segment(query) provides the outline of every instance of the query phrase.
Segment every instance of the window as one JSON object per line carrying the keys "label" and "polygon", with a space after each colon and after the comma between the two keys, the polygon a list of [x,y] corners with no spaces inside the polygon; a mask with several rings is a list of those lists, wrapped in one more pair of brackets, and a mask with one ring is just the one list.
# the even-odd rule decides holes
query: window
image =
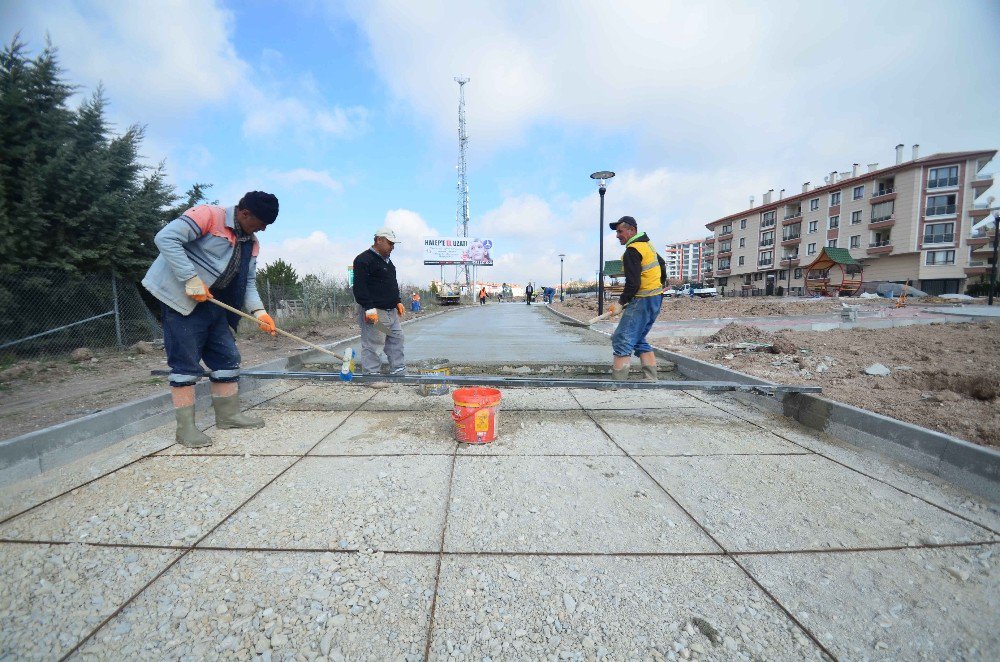
{"label": "window", "polygon": [[775,224],[776,218],[776,211],[771,211],[767,212],[762,215],[761,227],[768,227]]}
{"label": "window", "polygon": [[870,247],[875,247],[890,246],[891,244],[890,232],[886,231],[881,232],[875,232],[873,240],[870,244]]}
{"label": "window", "polygon": [[739,256],[738,259],[738,266],[743,266],[744,264],[744,256]]}
{"label": "window", "polygon": [[779,281],[783,281],[787,279],[787,270],[780,270],[778,273],[777,278]]}
{"label": "window", "polygon": [[728,270],[731,266],[731,262],[729,258],[719,260],[718,268],[721,270]]}
{"label": "window", "polygon": [[950,243],[954,241],[954,223],[938,223],[934,224],[928,224],[924,226],[924,236],[923,241],[925,244],[938,243]]}
{"label": "window", "polygon": [[850,248],[860,248],[860,243],[861,235],[854,235],[850,237]]}
{"label": "window", "polygon": [[741,219],[740,224],[740,229],[746,229],[747,219]]}
{"label": "window", "polygon": [[956,194],[947,195],[929,196],[927,200],[926,216],[933,216],[955,214],[956,208]]}
{"label": "window", "polygon": [[894,212],[894,200],[873,205],[872,210],[871,222],[874,223],[886,220],[892,219]]}
{"label": "window", "polygon": [[740,248],[744,248],[745,246],[745,238],[740,238],[739,241],[739,246]]}
{"label": "window", "polygon": [[732,224],[728,224],[723,226],[722,227],[720,231],[720,235],[732,234]]}
{"label": "window", "polygon": [[718,249],[720,253],[727,252],[731,251],[731,241],[724,241],[726,242],[721,242]]}
{"label": "window", "polygon": [[763,251],[759,254],[758,261],[759,266],[768,266],[773,264],[773,251],[769,250],[767,251]]}
{"label": "window", "polygon": [[818,225],[818,221],[814,220],[813,221],[809,221],[808,227],[808,231],[809,233],[813,233],[817,231]]}
{"label": "window", "polygon": [[820,201],[819,198],[815,198],[810,200],[810,210],[813,211],[818,210]]}
{"label": "window", "polygon": [[769,246],[773,245],[775,240],[775,231],[771,230],[772,231],[763,232],[761,236],[760,246],[762,247]]}
{"label": "window", "polygon": [[802,276],[802,269],[800,268],[795,268],[793,273],[793,277],[797,279],[801,278]]}
{"label": "window", "polygon": [[753,275],[753,280],[756,281],[761,281],[763,278],[763,274],[759,272],[755,272]]}
{"label": "window", "polygon": [[860,224],[862,221],[862,210],[852,211],[851,220],[852,225],[856,224]]}
{"label": "window", "polygon": [[863,199],[865,194],[865,185],[860,185],[862,186],[857,186],[853,188],[852,200],[856,200]]}
{"label": "window", "polygon": [[807,247],[807,255],[812,255],[816,254],[816,243],[809,243]]}
{"label": "window", "polygon": [[828,220],[828,229],[835,229],[839,227],[839,214],[834,216],[830,216]]}
{"label": "window", "polygon": [[827,247],[834,248],[838,247],[837,246],[837,239],[829,239],[827,243]]}
{"label": "window", "polygon": [[955,186],[957,186],[958,180],[958,166],[947,167],[931,169],[929,173],[927,189]]}
{"label": "window", "polygon": [[832,193],[831,192],[830,197],[829,206],[833,207],[839,205],[841,201],[841,194],[839,191]]}
{"label": "window", "polygon": [[947,265],[954,264],[955,260],[955,250],[942,250],[940,251],[927,251],[925,265]]}

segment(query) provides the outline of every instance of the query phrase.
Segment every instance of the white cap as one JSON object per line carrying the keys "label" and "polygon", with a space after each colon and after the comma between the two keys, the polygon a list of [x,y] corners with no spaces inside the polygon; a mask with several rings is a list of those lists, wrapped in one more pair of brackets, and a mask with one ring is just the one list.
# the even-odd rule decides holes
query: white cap
{"label": "white cap", "polygon": [[389,241],[393,243],[398,243],[395,232],[388,228],[384,227],[377,230],[374,235],[376,237],[384,237]]}

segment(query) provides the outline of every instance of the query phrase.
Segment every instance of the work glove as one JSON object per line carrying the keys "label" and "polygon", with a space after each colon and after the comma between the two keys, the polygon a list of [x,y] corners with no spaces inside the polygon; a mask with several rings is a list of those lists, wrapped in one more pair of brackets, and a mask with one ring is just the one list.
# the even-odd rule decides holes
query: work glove
{"label": "work glove", "polygon": [[208,288],[199,276],[196,275],[185,282],[185,294],[198,302],[203,302],[212,297]]}
{"label": "work glove", "polygon": [[400,318],[402,318],[403,317],[405,312],[405,308],[402,303],[397,303],[396,308],[397,311]]}
{"label": "work glove", "polygon": [[260,309],[253,312],[253,316],[259,321],[259,329],[273,336],[276,335],[276,327],[272,318],[265,310]]}
{"label": "work glove", "polygon": [[611,303],[609,307],[609,312],[613,315],[618,315],[622,310],[622,306],[617,303]]}
{"label": "work glove", "polygon": [[365,319],[367,323],[371,324],[375,324],[379,321],[378,316],[377,309],[373,308],[365,311]]}

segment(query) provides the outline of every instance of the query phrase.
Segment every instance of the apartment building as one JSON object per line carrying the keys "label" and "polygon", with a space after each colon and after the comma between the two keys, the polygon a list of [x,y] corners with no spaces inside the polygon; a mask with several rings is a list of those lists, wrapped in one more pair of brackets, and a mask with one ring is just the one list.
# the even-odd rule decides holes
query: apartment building
{"label": "apartment building", "polygon": [[764,194],[763,204],[735,213],[705,224],[713,234],[706,238],[703,256],[705,279],[727,293],[775,294],[779,286],[794,293],[804,292],[804,273],[823,247],[846,248],[864,267],[864,281],[906,282],[931,294],[962,293],[967,283],[977,281],[990,271],[992,228],[972,228],[989,215],[989,203],[978,199],[994,182],[993,175],[982,172],[998,150],[941,153],[919,158],[919,145],[913,145],[911,160],[903,160],[903,144],[896,147],[896,164],[882,168],[875,162],[862,174],[857,163],[850,172],[831,172],[816,189],[806,182],[798,194],[786,197],[783,189],[775,201],[772,190]]}
{"label": "apartment building", "polygon": [[664,258],[668,280],[679,281],[680,283],[699,282],[703,281],[703,263],[702,256],[704,241],[700,239],[692,240],[668,244],[660,250],[660,254]]}

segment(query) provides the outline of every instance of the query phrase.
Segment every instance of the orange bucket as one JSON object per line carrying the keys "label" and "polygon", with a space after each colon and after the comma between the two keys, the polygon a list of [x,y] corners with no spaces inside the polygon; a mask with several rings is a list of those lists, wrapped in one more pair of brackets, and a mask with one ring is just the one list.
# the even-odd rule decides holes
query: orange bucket
{"label": "orange bucket", "polygon": [[497,422],[496,417],[501,399],[501,392],[497,389],[485,387],[458,388],[452,393],[455,406],[451,415],[455,423],[455,430],[456,440],[463,443],[478,444],[490,443],[495,439]]}

